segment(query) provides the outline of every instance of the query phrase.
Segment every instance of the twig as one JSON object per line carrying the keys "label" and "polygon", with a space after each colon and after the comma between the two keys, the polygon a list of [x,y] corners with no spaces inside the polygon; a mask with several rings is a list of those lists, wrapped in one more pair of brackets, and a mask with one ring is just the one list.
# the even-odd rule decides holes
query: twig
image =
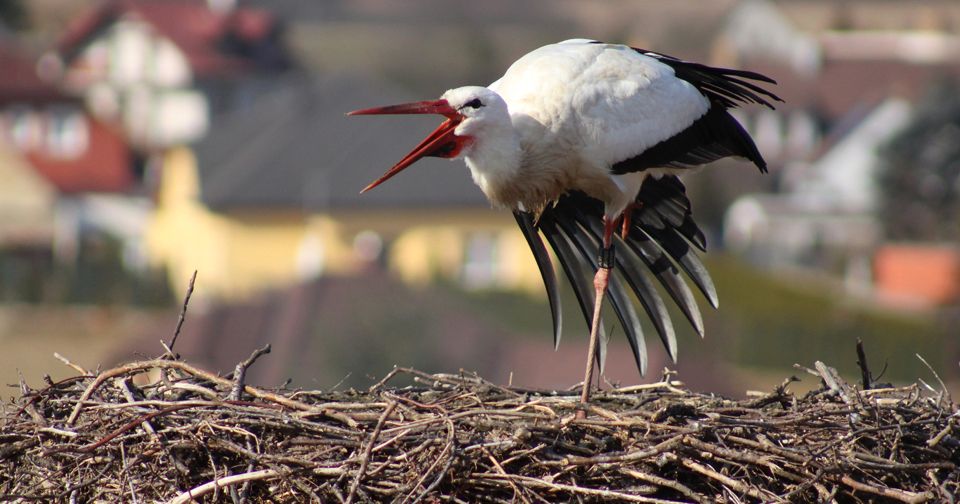
{"label": "twig", "polygon": [[[232,382],[217,375],[194,367],[184,362],[159,359],[155,360],[131,363],[99,374],[79,398],[71,414],[68,418],[66,424],[68,426],[72,425],[76,420],[85,403],[97,388],[101,386],[108,379],[128,373],[156,368],[171,368],[180,370],[202,379],[216,383],[222,386],[231,386]],[[311,405],[285,397],[281,395],[265,391],[248,386],[244,386],[244,392],[256,398],[263,399],[295,409],[303,411],[314,409]]]}
{"label": "twig", "polygon": [[[238,498],[239,504],[243,504],[246,502],[248,494],[251,481],[249,480],[243,483],[239,492]],[[255,457],[251,457],[246,470],[248,474],[253,471],[255,466],[256,459]],[[246,447],[248,451],[253,452],[253,446],[249,438],[246,441]]]}
{"label": "twig", "polygon": [[[128,403],[133,403],[136,401],[129,386],[129,378],[119,378],[114,381],[116,387],[120,389]],[[155,430],[149,421],[145,421],[141,424],[144,429],[150,436],[153,441],[158,441],[159,437],[156,434]]]}
{"label": "twig", "polygon": [[941,430],[932,438],[927,441],[927,446],[932,448],[936,446],[952,431],[954,423],[954,419],[952,417],[947,420],[947,425]]}
{"label": "twig", "polygon": [[[512,480],[508,479],[508,482],[514,492],[515,499],[518,498],[526,504],[530,504],[529,500],[526,498],[520,489]],[[484,451],[496,470],[501,474],[506,476],[508,474],[503,468],[499,462],[484,448]]]}
{"label": "twig", "polygon": [[933,375],[935,377],[941,388],[941,393],[946,395],[948,398],[950,397],[949,390],[944,382],[939,375],[929,363],[918,353],[914,355],[927,367],[927,368]]}
{"label": "twig", "polygon": [[265,469],[257,471],[222,477],[193,488],[168,501],[168,504],[185,504],[218,489],[239,483],[256,480],[272,479],[282,475],[279,471],[272,469]]}
{"label": "twig", "polygon": [[711,502],[709,499],[693,491],[688,487],[677,481],[674,481],[651,474],[648,474],[643,472],[625,468],[620,471],[634,478],[662,487],[669,488],[677,492],[694,502],[699,503],[704,503]]}
{"label": "twig", "polygon": [[500,480],[511,480],[535,487],[543,488],[557,492],[567,492],[576,495],[599,497],[605,499],[653,504],[682,504],[676,501],[652,498],[615,491],[589,488],[572,485],[549,482],[541,479],[513,474],[505,475],[497,473],[474,473],[473,478]]}
{"label": "twig", "polygon": [[88,371],[82,367],[72,362],[68,359],[60,354],[54,351],[54,357],[62,362],[69,367],[70,367],[78,372],[83,375],[91,375]]}
{"label": "twig", "polygon": [[[826,366],[822,361],[815,361],[815,367],[819,375],[831,390],[838,394],[844,402],[849,406],[856,406],[856,402],[853,400],[851,392],[848,385],[843,380],[834,368]],[[851,423],[858,423],[860,419],[860,415],[855,412],[851,412],[849,416]]]}
{"label": "twig", "polygon": [[930,492],[916,493],[869,484],[857,481],[852,478],[848,475],[844,475],[841,479],[842,482],[853,489],[889,498],[910,504],[917,504],[929,501],[935,497]]}
{"label": "twig", "polygon": [[[20,410],[22,411],[26,411],[34,420],[39,427],[45,427],[49,424],[44,417],[37,410],[33,403],[33,398]],[[31,391],[24,378],[22,372],[18,369],[19,384],[21,392],[24,396],[30,396]]]}
{"label": "twig", "polygon": [[186,315],[188,307],[194,288],[195,282],[197,275],[197,270],[195,270],[190,278],[185,296],[182,304],[174,334],[169,343],[164,343],[162,339],[161,342],[170,358],[174,358],[173,348],[180,334]]}
{"label": "twig", "polygon": [[[75,449],[80,452],[91,452],[97,448],[109,442],[116,437],[133,428],[156,417],[184,409],[195,407],[194,405],[176,405],[144,415],[136,419],[129,422],[98,441]],[[59,451],[67,451],[64,449],[47,451],[47,453],[55,453]]]}
{"label": "twig", "polygon": [[741,494],[748,495],[763,502],[773,502],[782,501],[777,496],[753,487],[748,486],[741,482],[719,473],[716,471],[691,459],[682,459],[682,465],[696,472],[715,480]]}
{"label": "twig", "polygon": [[360,481],[361,481],[369,463],[370,455],[382,428],[386,420],[396,407],[398,402],[390,402],[378,420],[374,430],[369,439],[362,458],[360,467],[350,487],[346,500],[346,504],[351,503],[357,491]]}
{"label": "twig", "polygon": [[861,372],[861,377],[863,390],[868,390],[872,388],[872,375],[869,369],[862,339],[858,336],[856,343],[856,350],[858,358],[857,364]]}
{"label": "twig", "polygon": [[446,444],[438,457],[427,469],[422,477],[414,484],[413,489],[406,497],[404,502],[408,501],[410,497],[423,483],[429,476],[438,463],[446,456],[448,461],[431,484],[424,489],[412,502],[414,504],[421,501],[434,488],[441,482],[444,476],[456,459],[454,452],[455,428],[451,420],[447,417],[446,422],[448,430]]}
{"label": "twig", "polygon": [[671,438],[647,449],[616,455],[604,455],[589,457],[569,457],[566,462],[572,465],[586,465],[630,462],[637,461],[649,458],[667,451],[682,443],[683,434]]}
{"label": "twig", "polygon": [[242,398],[242,394],[244,387],[245,375],[248,367],[252,365],[262,355],[270,353],[271,349],[271,345],[267,343],[264,347],[254,350],[249,358],[237,364],[234,373],[234,385],[228,398],[229,400],[238,401]]}
{"label": "twig", "polygon": [[437,476],[432,483],[425,488],[421,495],[414,499],[413,504],[415,504],[421,500],[438,486],[457,459],[458,458],[452,455],[447,457],[447,460],[443,468],[439,471]]}

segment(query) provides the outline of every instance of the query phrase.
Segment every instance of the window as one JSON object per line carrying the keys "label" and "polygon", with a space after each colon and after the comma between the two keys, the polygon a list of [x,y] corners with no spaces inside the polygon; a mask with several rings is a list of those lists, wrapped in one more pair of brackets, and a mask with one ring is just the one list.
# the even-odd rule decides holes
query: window
{"label": "window", "polygon": [[491,233],[480,232],[472,234],[467,237],[462,275],[462,280],[465,287],[469,289],[479,289],[493,287],[497,281],[497,244],[495,236]]}
{"label": "window", "polygon": [[66,107],[55,107],[50,110],[47,115],[46,147],[49,153],[53,156],[64,158],[78,157],[86,151],[89,141],[89,133],[86,119],[78,110]]}
{"label": "window", "polygon": [[17,106],[10,109],[7,113],[7,121],[9,125],[9,137],[13,144],[20,150],[25,152],[36,149],[40,147],[42,134],[42,125],[39,120],[36,113],[31,108],[24,106]]}

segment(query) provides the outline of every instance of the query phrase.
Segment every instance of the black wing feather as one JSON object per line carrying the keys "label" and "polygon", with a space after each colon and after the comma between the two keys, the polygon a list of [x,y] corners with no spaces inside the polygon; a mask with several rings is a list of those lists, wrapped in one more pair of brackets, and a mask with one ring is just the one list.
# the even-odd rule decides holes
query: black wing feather
{"label": "black wing feather", "polygon": [[759,73],[742,70],[713,67],[698,63],[685,61],[675,57],[638,48],[633,49],[639,53],[656,59],[673,68],[676,76],[681,79],[691,83],[706,96],[723,104],[725,108],[732,108],[745,103],[756,103],[767,107],[771,109],[775,108],[771,101],[782,102],[783,100],[773,93],[748,81],[750,80],[776,84],[775,80]]}
{"label": "black wing feather", "polygon": [[647,237],[628,239],[626,244],[641,258],[648,268],[657,278],[699,335],[704,337],[703,319],[696,301],[691,290],[679,275],[679,271],[663,251]]}
{"label": "black wing feather", "polygon": [[610,277],[610,286],[608,293],[611,297],[611,302],[625,332],[635,360],[641,375],[645,375],[648,365],[648,359],[645,342],[642,332],[641,322],[632,302],[628,296],[620,280],[619,276],[615,274]]}
{"label": "black wing feather", "polygon": [[676,77],[688,82],[709,99],[711,105],[707,112],[683,130],[632,157],[615,163],[612,168],[613,173],[620,174],[656,168],[688,168],[706,164],[725,157],[736,156],[746,158],[755,164],[762,173],[767,171],[766,163],[749,134],[726,110],[745,104],[754,103],[774,109],[774,102],[783,102],[777,95],[754,82],[777,84],[774,80],[756,72],[708,66],[643,49],[633,48],[636,52],[652,58],[672,68]]}
{"label": "black wing feather", "polygon": [[561,232],[553,215],[544,214],[539,220],[538,226],[553,249],[573,289],[587,326],[588,332],[591,328],[592,312],[595,298],[593,290],[592,279],[590,274],[591,266],[588,260],[576,252],[567,238]]}
{"label": "black wing feather", "polygon": [[[647,359],[645,352],[639,355],[640,347],[637,342],[643,339],[642,327],[631,302],[625,291],[621,281],[615,274],[609,278],[608,290],[609,300],[619,320],[634,351],[635,358],[642,374],[645,372]],[[593,272],[597,269],[596,253],[599,249],[600,243],[600,235],[587,223],[577,217],[578,209],[572,206],[571,211],[575,220],[567,219],[558,220],[559,226],[577,247],[580,254],[590,262]],[[666,314],[666,325],[673,329],[669,322],[669,316],[664,308],[663,313],[647,310],[659,329],[664,325],[663,315]],[[600,360],[602,369],[605,362],[606,341],[602,340]],[[595,223],[600,221],[594,218]],[[638,291],[633,287],[634,292]]]}
{"label": "black wing feather", "polygon": [[702,251],[706,252],[706,243],[705,236],[693,219],[692,214],[692,207],[683,184],[677,176],[664,176],[655,180],[649,179],[643,184],[637,197],[640,206],[634,210],[632,221],[636,230],[649,231],[649,230],[662,231],[673,229]]}
{"label": "black wing feather", "polygon": [[658,179],[648,178],[642,186],[637,199],[642,205],[632,213],[634,225],[631,231],[632,243],[649,239],[670,256],[690,278],[714,308],[718,307],[719,302],[715,287],[708,272],[690,246],[692,244],[702,251],[706,251],[705,237],[693,219],[691,204],[685,193],[685,188],[677,176],[665,176]]}
{"label": "black wing feather", "polygon": [[[619,237],[616,257],[617,269],[626,279],[632,290],[637,296],[653,324],[670,357],[675,361],[676,351],[676,337],[671,318],[664,302],[651,282],[641,272],[642,268],[639,259],[631,248],[623,246]],[[571,210],[574,217],[584,229],[588,231],[592,242],[592,250],[599,250],[600,237],[602,233],[600,219],[586,215],[580,208],[576,207]],[[638,334],[641,339],[643,334]]]}
{"label": "black wing feather", "polygon": [[638,155],[616,163],[612,166],[611,171],[616,174],[642,171],[653,168],[689,168],[709,163],[726,157],[735,156],[746,158],[755,164],[761,172],[767,172],[767,165],[749,134],[722,106],[714,103],[705,115],[696,120],[693,124],[675,135],[650,147]]}
{"label": "black wing feather", "polygon": [[513,211],[515,218],[533,254],[544,283],[550,307],[554,330],[554,343],[555,349],[559,346],[562,330],[562,312],[560,300],[560,295],[553,263],[535,226],[532,216],[527,212]]}

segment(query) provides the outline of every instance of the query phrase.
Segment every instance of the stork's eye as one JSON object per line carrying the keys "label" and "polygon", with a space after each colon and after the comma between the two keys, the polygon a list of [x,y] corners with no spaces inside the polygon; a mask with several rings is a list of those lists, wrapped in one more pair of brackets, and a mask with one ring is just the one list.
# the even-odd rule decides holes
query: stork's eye
{"label": "stork's eye", "polygon": [[476,98],[464,104],[464,107],[470,107],[474,109],[477,109],[483,106],[483,104],[479,98]]}

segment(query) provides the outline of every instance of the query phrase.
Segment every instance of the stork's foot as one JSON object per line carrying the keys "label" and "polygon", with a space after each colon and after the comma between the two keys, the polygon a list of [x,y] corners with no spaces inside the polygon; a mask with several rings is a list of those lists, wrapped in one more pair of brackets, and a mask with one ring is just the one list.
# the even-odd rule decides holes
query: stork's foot
{"label": "stork's foot", "polygon": [[594,366],[596,359],[596,353],[599,336],[600,315],[604,293],[609,282],[609,276],[613,261],[613,250],[611,246],[601,252],[601,257],[609,257],[609,266],[600,266],[595,274],[594,285],[596,290],[595,303],[590,335],[586,368],[580,401],[580,408],[576,414],[576,419],[584,419],[586,415],[586,408],[589,398]]}

